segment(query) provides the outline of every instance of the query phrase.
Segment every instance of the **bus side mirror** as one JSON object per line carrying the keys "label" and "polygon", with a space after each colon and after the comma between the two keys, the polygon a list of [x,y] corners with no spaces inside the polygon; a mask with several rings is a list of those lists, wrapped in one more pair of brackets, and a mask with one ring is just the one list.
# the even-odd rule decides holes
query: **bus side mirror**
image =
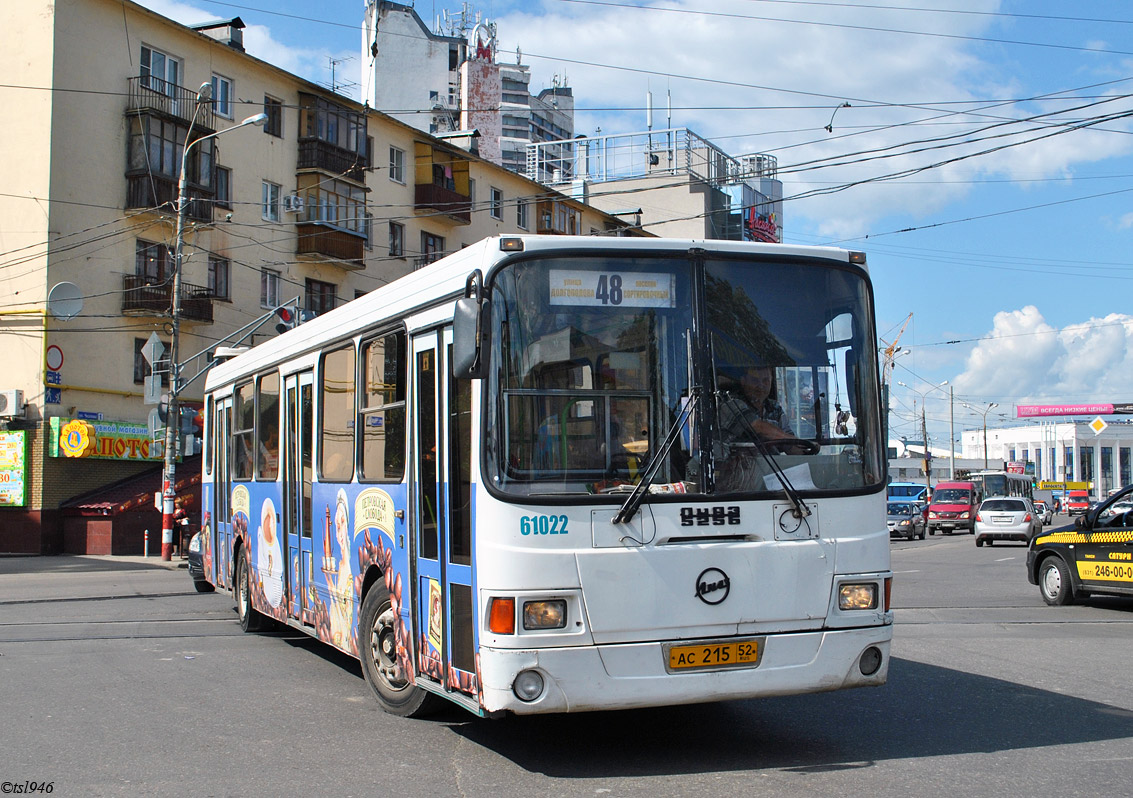
{"label": "bus side mirror", "polygon": [[488,373],[490,337],[491,302],[484,295],[481,272],[477,269],[469,276],[464,297],[456,301],[453,322],[453,341],[452,374],[455,379],[483,379]]}

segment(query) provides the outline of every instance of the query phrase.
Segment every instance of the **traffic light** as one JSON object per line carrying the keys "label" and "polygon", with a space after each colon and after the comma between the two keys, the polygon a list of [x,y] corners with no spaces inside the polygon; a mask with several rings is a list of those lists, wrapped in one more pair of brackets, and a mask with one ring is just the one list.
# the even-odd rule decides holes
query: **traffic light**
{"label": "traffic light", "polygon": [[276,331],[281,334],[293,329],[299,322],[297,311],[287,305],[276,309],[275,312],[279,320],[276,324]]}

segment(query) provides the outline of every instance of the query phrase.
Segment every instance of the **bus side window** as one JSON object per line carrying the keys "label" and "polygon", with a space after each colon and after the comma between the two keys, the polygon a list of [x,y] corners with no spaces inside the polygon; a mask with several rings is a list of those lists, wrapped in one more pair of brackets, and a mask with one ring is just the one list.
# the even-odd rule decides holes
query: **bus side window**
{"label": "bus side window", "polygon": [[232,435],[234,442],[233,478],[237,480],[251,480],[253,473],[255,410],[253,384],[248,382],[237,386],[235,394],[235,417]]}
{"label": "bus side window", "polygon": [[319,441],[320,449],[319,472],[322,481],[348,482],[352,479],[354,460],[355,393],[355,354],[353,342],[343,347],[326,353],[322,358],[319,427]]}
{"label": "bus side window", "polygon": [[361,477],[366,480],[400,481],[404,475],[406,452],[406,334],[398,331],[364,344],[360,417],[362,426],[361,441]]}

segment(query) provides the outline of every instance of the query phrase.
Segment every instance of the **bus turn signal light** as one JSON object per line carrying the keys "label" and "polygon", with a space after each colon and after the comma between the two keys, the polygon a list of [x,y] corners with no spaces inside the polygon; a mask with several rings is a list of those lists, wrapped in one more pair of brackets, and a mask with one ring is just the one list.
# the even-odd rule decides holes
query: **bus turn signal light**
{"label": "bus turn signal light", "polygon": [[498,634],[515,634],[515,599],[510,597],[492,597],[489,604],[489,628],[491,632]]}

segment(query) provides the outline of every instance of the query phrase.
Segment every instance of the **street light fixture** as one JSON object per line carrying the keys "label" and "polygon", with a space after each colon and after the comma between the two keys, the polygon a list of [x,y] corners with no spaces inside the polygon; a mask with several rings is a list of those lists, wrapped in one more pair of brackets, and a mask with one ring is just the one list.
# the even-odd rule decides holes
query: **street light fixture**
{"label": "street light fixture", "polygon": [[988,470],[988,452],[987,429],[987,415],[990,410],[999,406],[998,403],[993,402],[987,404],[986,408],[982,410],[964,402],[964,407],[982,415],[983,421],[984,458],[985,462],[984,471]]}
{"label": "street light fixture", "polygon": [[[925,397],[934,390],[940,389],[949,384],[947,379],[940,383],[931,386],[926,390],[922,392],[915,389],[900,380],[897,384],[911,391],[921,397],[922,421],[922,434],[924,450],[924,462],[926,482],[926,488],[931,494],[931,458],[928,441],[925,412]],[[954,476],[954,458],[953,460],[952,472]]]}
{"label": "street light fixture", "polygon": [[211,98],[211,83],[203,83],[198,91],[194,113],[190,123],[182,153],[178,186],[175,259],[172,283],[171,335],[169,377],[169,398],[166,422],[162,495],[162,561],[172,560],[176,469],[175,446],[180,430],[180,412],[178,404],[179,378],[178,349],[181,293],[180,286],[182,272],[184,228],[186,213],[187,166],[191,149],[202,142],[248,125],[263,125],[267,119],[267,113],[256,114],[228,128],[192,139],[194,125],[201,106]]}

